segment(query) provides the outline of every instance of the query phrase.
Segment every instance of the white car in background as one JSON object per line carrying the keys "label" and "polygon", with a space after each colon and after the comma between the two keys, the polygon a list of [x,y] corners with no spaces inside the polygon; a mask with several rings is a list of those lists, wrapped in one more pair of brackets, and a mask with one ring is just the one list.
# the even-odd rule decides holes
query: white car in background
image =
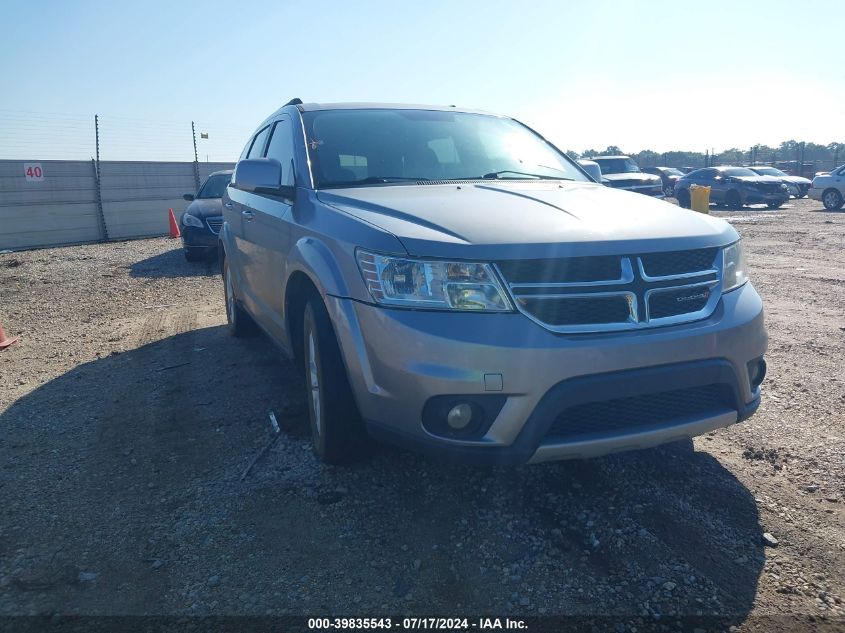
{"label": "white car in background", "polygon": [[831,210],[836,210],[841,209],[845,200],[845,164],[827,173],[819,173],[814,177],[810,188],[808,194],[811,199],[821,201],[826,209]]}

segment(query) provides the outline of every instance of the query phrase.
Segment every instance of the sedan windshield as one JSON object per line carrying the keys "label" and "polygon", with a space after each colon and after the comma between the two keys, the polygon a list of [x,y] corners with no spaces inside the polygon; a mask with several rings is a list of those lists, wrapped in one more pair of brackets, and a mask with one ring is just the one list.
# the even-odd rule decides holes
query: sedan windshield
{"label": "sedan windshield", "polygon": [[664,173],[668,175],[673,175],[681,177],[685,174],[680,170],[675,168],[665,168]]}
{"label": "sedan windshield", "polygon": [[592,158],[595,162],[599,163],[603,174],[639,173],[640,170],[636,163],[631,158]]}
{"label": "sedan windshield", "polygon": [[307,146],[315,187],[355,186],[424,181],[485,179],[508,180],[556,179],[588,181],[587,177],[568,158],[523,125],[511,119],[479,114],[445,111],[401,109],[341,109],[303,112]]}
{"label": "sedan windshield", "polygon": [[771,167],[754,167],[752,170],[761,175],[766,175],[779,177],[783,177],[787,175],[783,172],[775,168]]}
{"label": "sedan windshield", "polygon": [[728,168],[721,171],[725,175],[733,177],[755,177],[759,175],[753,171],[746,168],[735,167],[733,168]]}
{"label": "sedan windshield", "polygon": [[196,197],[196,198],[201,199],[222,198],[226,188],[232,177],[226,173],[209,177],[202,186]]}

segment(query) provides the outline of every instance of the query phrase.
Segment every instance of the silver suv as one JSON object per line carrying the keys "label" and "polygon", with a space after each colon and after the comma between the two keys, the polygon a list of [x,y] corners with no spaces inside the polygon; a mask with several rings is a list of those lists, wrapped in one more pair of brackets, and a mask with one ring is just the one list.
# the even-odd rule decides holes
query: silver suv
{"label": "silver suv", "polygon": [[297,363],[305,376],[314,449],[323,460],[337,462],[356,456],[368,435],[468,462],[519,463],[593,456],[680,440],[746,419],[759,406],[766,340],[761,299],[750,283],[740,237],[728,223],[648,197],[603,187],[543,137],[511,118],[449,107],[366,104],[305,104],[295,99],[264,121],[246,145],[224,197],[224,221],[219,242],[229,328],[237,336],[259,327]]}

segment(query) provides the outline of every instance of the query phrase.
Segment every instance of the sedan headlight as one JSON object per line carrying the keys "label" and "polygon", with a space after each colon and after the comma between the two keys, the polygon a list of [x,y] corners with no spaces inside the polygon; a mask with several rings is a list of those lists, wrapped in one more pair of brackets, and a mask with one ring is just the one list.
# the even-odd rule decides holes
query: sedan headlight
{"label": "sedan headlight", "polygon": [[195,216],[185,213],[182,217],[182,223],[186,226],[193,226],[199,228],[203,228],[203,224],[201,220]]}
{"label": "sedan headlight", "polygon": [[748,270],[741,239],[723,249],[723,292],[727,292],[741,286],[748,281]]}
{"label": "sedan headlight", "polygon": [[412,259],[371,253],[359,250],[357,254],[358,264],[366,286],[374,300],[379,304],[417,308],[486,311],[511,311],[512,307],[503,288],[489,264]]}

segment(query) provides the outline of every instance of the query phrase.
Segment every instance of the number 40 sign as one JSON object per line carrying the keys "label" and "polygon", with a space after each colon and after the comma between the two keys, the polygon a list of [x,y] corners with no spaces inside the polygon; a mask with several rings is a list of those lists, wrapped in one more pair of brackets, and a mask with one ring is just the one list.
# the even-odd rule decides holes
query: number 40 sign
{"label": "number 40 sign", "polygon": [[39,182],[44,180],[43,170],[40,163],[25,163],[24,166],[26,181],[32,181]]}

